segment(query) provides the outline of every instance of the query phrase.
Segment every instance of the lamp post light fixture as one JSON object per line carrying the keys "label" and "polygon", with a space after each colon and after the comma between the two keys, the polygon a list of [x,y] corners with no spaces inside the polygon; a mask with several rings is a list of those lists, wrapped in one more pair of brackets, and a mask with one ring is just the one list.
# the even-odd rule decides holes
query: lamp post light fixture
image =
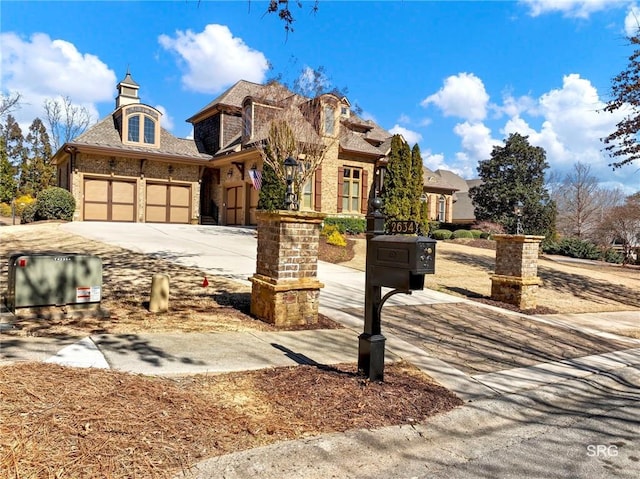
{"label": "lamp post light fixture", "polygon": [[516,216],[516,233],[517,235],[521,235],[523,234],[523,230],[521,220],[523,212],[523,203],[519,200],[514,207],[514,212]]}
{"label": "lamp post light fixture", "polygon": [[294,175],[299,165],[297,161],[293,157],[289,156],[284,160],[283,165],[285,170],[286,184],[286,192],[284,206],[285,210],[297,210],[297,203],[295,200],[295,196],[293,192],[293,185]]}

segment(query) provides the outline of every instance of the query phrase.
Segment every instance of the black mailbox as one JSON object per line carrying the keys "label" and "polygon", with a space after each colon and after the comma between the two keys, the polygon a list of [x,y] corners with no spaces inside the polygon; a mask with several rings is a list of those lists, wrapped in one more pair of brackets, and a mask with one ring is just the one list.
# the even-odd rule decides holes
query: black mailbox
{"label": "black mailbox", "polygon": [[403,236],[381,235],[371,238],[368,247],[372,249],[368,255],[371,280],[371,285],[408,290],[419,290],[424,288],[424,274],[435,274],[435,254],[436,240],[422,236]]}

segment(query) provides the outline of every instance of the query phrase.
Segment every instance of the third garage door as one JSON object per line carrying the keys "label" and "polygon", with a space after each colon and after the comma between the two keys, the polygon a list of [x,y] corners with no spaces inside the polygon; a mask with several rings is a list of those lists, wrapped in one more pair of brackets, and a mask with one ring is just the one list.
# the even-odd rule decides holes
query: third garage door
{"label": "third garage door", "polygon": [[147,184],[146,191],[146,222],[167,223],[178,223],[189,224],[191,215],[191,189],[189,186],[169,184]]}

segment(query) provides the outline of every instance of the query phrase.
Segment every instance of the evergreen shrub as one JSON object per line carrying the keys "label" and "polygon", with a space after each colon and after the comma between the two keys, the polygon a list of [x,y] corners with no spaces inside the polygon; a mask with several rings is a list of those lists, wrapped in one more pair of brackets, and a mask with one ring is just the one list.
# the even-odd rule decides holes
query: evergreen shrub
{"label": "evergreen shrub", "polygon": [[36,221],[37,209],[37,202],[33,202],[25,206],[22,211],[20,216],[22,224],[32,223],[32,222]]}
{"label": "evergreen shrub", "polygon": [[324,221],[325,226],[333,226],[337,227],[339,232],[343,234],[349,234],[353,235],[365,233],[366,229],[366,218],[344,217],[327,217]]}
{"label": "evergreen shrub", "polygon": [[445,240],[450,239],[453,235],[453,234],[450,230],[442,229],[438,229],[432,232],[432,234],[434,239],[439,240]]}
{"label": "evergreen shrub", "polygon": [[51,220],[55,219],[71,221],[75,210],[75,200],[72,195],[68,190],[58,187],[50,187],[40,192],[37,197],[36,205],[36,219],[41,220]]}
{"label": "evergreen shrub", "polygon": [[453,232],[453,238],[457,239],[460,238],[467,238],[471,239],[474,237],[470,230],[457,230]]}

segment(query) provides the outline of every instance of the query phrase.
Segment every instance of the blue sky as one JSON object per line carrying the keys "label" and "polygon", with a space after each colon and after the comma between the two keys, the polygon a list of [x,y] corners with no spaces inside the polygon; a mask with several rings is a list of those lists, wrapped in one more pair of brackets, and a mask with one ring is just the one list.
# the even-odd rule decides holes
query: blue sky
{"label": "blue sky", "polygon": [[3,0],[0,6],[1,87],[4,95],[16,90],[23,95],[23,107],[13,115],[26,127],[42,112],[43,99],[65,96],[88,108],[96,121],[114,111],[116,86],[128,69],[140,86],[141,100],[164,111],[163,125],[178,137],[190,136],[192,127],[184,121],[239,79],[261,82],[279,75],[290,84],[307,68],[323,67],[332,86],[347,88],[348,99],[385,129],[403,134],[410,143],[419,143],[426,167],[449,169],[469,178],[476,176],[477,161],[489,158],[492,149],[514,131],[529,136],[530,143],[545,148],[552,171],[563,176],[579,161],[587,164],[605,187],[621,187],[627,195],[640,190],[640,163],[612,171],[599,139],[611,132],[622,116],[599,112],[609,98],[611,79],[626,67],[631,50],[625,38],[637,28],[640,11],[635,2],[618,0],[434,1],[320,1],[317,13],[311,13],[312,1],[295,8],[294,32],[287,36],[277,16],[264,14],[268,2],[241,0],[226,2],[204,0],[57,2]]}

